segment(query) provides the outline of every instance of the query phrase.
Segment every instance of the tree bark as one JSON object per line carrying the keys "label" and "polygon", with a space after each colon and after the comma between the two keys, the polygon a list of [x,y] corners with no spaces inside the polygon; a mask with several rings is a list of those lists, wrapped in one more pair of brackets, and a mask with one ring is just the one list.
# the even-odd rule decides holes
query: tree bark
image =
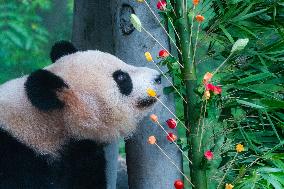
{"label": "tree bark", "polygon": [[65,36],[67,35],[65,34],[71,34],[70,30],[70,26],[72,26],[72,23],[70,23],[70,17],[69,19],[68,9],[67,4],[68,6],[68,1],[66,0],[52,0],[51,2],[51,6],[50,10],[46,11],[47,10],[42,10],[41,9],[40,14],[43,19],[43,24],[47,29],[50,34],[51,40],[50,38],[50,42],[53,42],[59,40],[66,39],[70,39],[70,35]]}

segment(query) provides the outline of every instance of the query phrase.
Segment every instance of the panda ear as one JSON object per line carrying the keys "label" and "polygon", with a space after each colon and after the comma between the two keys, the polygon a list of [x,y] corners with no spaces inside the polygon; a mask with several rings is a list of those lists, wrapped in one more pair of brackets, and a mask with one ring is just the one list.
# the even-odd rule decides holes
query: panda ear
{"label": "panda ear", "polygon": [[77,49],[71,42],[67,41],[58,41],[60,42],[56,42],[53,46],[50,53],[50,57],[52,61],[52,63],[55,63],[57,60],[66,55],[72,54],[78,51]]}
{"label": "panda ear", "polygon": [[68,88],[67,84],[66,84],[62,78],[47,70],[37,70],[29,75],[25,83],[25,90],[28,98],[32,105],[39,109],[43,111],[47,111],[57,109],[61,109],[64,107],[65,103],[58,98],[57,93],[62,91],[64,88]]}

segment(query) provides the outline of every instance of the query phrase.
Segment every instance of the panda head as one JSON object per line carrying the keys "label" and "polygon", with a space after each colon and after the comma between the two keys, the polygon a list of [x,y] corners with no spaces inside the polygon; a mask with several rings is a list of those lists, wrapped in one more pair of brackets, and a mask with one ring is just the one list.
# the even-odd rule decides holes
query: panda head
{"label": "panda head", "polygon": [[147,95],[146,91],[149,87],[157,91],[158,97],[161,92],[161,75],[155,70],[144,67],[135,67],[127,64],[116,57],[107,53],[92,50],[84,51],[79,51],[69,42],[62,41],[55,44],[51,51],[51,59],[53,64],[42,70],[37,71],[28,76],[25,85],[25,89],[27,96],[33,107],[42,112],[60,114],[61,122],[66,129],[66,133],[72,137],[82,139],[92,139],[104,142],[108,142],[121,136],[125,137],[132,133],[135,129],[138,122],[151,110],[157,99]]}

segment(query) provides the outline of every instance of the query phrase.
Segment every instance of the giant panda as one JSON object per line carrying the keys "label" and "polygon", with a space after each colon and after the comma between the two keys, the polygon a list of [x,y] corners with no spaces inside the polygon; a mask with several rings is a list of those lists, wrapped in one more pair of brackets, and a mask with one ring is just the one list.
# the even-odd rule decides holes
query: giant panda
{"label": "giant panda", "polygon": [[60,41],[53,46],[50,54],[53,64],[30,74],[7,82],[0,86],[0,189],[72,189],[83,188],[106,189],[106,161],[103,149],[105,144],[130,135],[135,130],[137,123],[151,110],[157,99],[147,96],[146,92],[147,88],[153,88],[160,94],[161,77],[158,71],[143,67],[135,67],[127,64],[110,54],[94,50],[78,51],[71,42]]}

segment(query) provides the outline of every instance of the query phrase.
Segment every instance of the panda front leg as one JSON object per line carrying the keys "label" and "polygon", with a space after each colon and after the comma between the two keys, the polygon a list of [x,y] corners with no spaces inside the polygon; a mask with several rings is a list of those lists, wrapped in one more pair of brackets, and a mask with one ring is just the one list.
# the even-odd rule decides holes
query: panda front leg
{"label": "panda front leg", "polygon": [[93,141],[89,140],[81,140],[79,141],[71,141],[64,149],[63,153],[62,153],[60,177],[61,188],[64,189],[107,189],[106,168],[106,161],[104,149],[105,145],[99,144]]}

